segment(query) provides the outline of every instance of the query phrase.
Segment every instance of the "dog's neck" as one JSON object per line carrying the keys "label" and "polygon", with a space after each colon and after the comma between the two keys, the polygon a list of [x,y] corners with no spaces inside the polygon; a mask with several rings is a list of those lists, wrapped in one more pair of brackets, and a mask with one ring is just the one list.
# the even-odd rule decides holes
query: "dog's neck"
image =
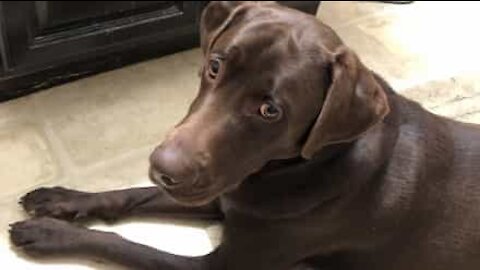
{"label": "dog's neck", "polygon": [[[237,189],[222,197],[225,206],[235,208],[240,211],[264,218],[287,218],[303,215],[342,196],[350,196],[352,186],[359,186],[368,181],[371,175],[375,173],[380,154],[375,153],[368,157],[361,153],[364,144],[361,140],[350,144],[337,145],[326,148],[310,160],[305,160],[299,157],[292,159],[273,162],[261,171],[247,178]],[[350,179],[356,179],[357,183],[351,183]],[[381,149],[380,145],[375,149]]]}
{"label": "dog's neck", "polygon": [[[273,174],[278,174],[285,170],[301,164],[305,164],[309,160],[305,160],[302,156],[298,155],[298,156],[291,158],[285,159],[273,160],[269,162],[259,171],[251,175],[251,177],[266,176]],[[354,143],[352,142],[332,145],[326,147],[313,157],[313,163],[323,163],[328,162],[338,156],[345,153]]]}

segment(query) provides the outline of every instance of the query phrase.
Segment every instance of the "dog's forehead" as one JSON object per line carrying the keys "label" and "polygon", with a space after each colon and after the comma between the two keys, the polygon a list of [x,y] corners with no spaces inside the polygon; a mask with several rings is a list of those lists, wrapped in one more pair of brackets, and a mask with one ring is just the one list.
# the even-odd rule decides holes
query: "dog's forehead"
{"label": "dog's forehead", "polygon": [[232,37],[226,49],[235,48],[241,50],[239,62],[247,66],[253,70],[260,68],[274,72],[276,78],[286,77],[295,78],[297,73],[310,73],[314,68],[319,66],[326,61],[324,46],[319,46],[319,39],[315,32],[311,29],[306,29],[282,20],[272,20],[270,21],[258,22],[245,26]]}
{"label": "dog's forehead", "polygon": [[302,56],[316,60],[322,60],[315,55],[327,53],[328,48],[337,46],[336,38],[329,35],[329,29],[324,29],[325,25],[321,24],[315,17],[299,12],[281,8],[266,8],[253,8],[248,11],[244,17],[240,18],[235,24],[231,25],[221,33],[215,43],[212,51],[219,51],[227,54],[233,51],[240,52],[241,59],[235,59],[238,61],[252,62],[268,61],[274,64],[284,58],[298,58]]}
{"label": "dog's forehead", "polygon": [[233,27],[225,32],[225,39],[222,39],[226,48],[235,47],[247,50],[254,50],[258,52],[269,49],[283,47],[280,45],[294,45],[295,39],[302,36],[304,32],[303,29],[292,23],[276,17],[272,18],[258,18],[260,19],[251,20]]}

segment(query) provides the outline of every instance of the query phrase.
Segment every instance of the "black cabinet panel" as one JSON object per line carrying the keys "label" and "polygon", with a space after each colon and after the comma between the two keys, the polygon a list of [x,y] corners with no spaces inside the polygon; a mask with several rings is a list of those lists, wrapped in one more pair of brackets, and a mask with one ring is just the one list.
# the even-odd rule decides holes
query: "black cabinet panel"
{"label": "black cabinet panel", "polygon": [[[116,68],[127,64],[193,47],[198,44],[198,25],[201,11],[208,1],[0,1],[0,101],[4,100],[105,70]],[[279,1],[285,4],[313,13],[318,5],[318,1]]]}
{"label": "black cabinet panel", "polygon": [[[110,50],[126,46],[162,33],[161,37],[168,39],[173,35],[192,32],[197,20],[198,6],[194,1],[190,3],[165,1],[149,4],[141,2],[139,7],[129,2],[92,2],[69,2],[41,1],[37,2],[9,1],[3,1],[1,10],[4,19],[6,58],[6,70],[23,69],[34,67],[38,69],[48,65],[74,56],[87,55],[106,48]],[[8,14],[18,14],[12,17]],[[66,12],[60,12],[63,8]]]}
{"label": "black cabinet panel", "polygon": [[151,10],[165,9],[177,4],[173,1],[93,1],[86,4],[85,1],[35,1],[35,10],[38,21],[39,28],[49,31],[56,31],[60,29],[64,30],[74,28],[78,25],[83,25],[87,23],[102,22],[113,19],[130,15],[142,13]]}
{"label": "black cabinet panel", "polygon": [[45,1],[0,1],[0,56],[1,60],[0,79],[0,101],[48,87],[104,70],[112,69],[126,64],[192,47],[198,43],[198,23],[201,10],[205,2],[185,1]]}

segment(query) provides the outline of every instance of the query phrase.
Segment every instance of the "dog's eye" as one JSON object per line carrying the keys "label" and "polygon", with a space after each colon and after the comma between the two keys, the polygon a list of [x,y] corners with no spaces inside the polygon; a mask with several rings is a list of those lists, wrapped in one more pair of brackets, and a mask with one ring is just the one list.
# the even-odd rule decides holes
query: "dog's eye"
{"label": "dog's eye", "polygon": [[209,62],[208,74],[210,78],[215,79],[219,72],[220,71],[221,63],[219,59],[211,59]]}
{"label": "dog's eye", "polygon": [[271,121],[272,120],[276,120],[280,118],[281,114],[281,109],[272,102],[266,102],[261,105],[259,109],[259,113],[263,118]]}

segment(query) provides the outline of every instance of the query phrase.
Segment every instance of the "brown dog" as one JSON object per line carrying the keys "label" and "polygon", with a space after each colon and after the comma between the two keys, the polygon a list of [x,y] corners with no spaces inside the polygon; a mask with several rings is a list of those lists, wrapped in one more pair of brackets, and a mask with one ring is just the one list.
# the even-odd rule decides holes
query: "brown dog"
{"label": "brown dog", "polygon": [[[28,253],[67,256],[96,256],[134,269],[265,270],[317,269],[480,270],[480,127],[459,123],[430,114],[415,103],[395,94],[386,83],[363,65],[355,54],[347,48],[332,30],[311,16],[271,3],[214,3],[207,6],[202,19],[202,47],[205,59],[200,90],[188,114],[151,156],[151,179],[162,187],[124,190],[93,194],[58,188],[44,188],[29,193],[22,200],[24,208],[36,218],[14,224],[11,233],[12,242]],[[225,227],[223,243],[208,256],[191,258],[172,255],[124,240],[117,235],[84,229],[56,219],[83,220],[90,218],[108,219],[147,214],[184,218],[222,219]]]}

